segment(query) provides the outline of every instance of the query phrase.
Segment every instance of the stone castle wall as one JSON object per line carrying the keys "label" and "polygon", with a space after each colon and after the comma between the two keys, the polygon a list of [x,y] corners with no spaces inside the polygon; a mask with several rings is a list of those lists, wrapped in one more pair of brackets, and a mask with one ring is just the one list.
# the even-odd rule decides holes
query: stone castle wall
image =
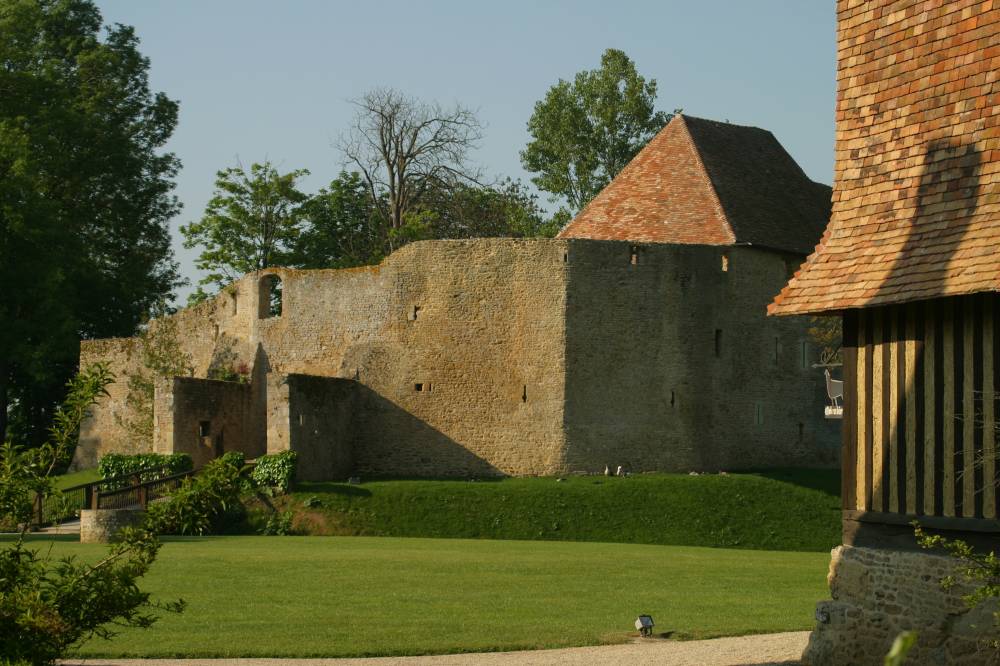
{"label": "stone castle wall", "polygon": [[[631,264],[632,245],[623,242],[486,239],[471,241],[429,241],[407,245],[377,266],[343,270],[302,271],[275,269],[242,278],[212,300],[173,316],[198,378],[214,368],[241,368],[252,372],[251,413],[262,422],[247,425],[247,432],[266,432],[267,451],[324,444],[297,424],[319,418],[324,399],[339,414],[350,400],[350,425],[333,414],[322,426],[351,436],[350,464],[365,475],[432,476],[598,472],[607,464],[623,464],[634,471],[835,464],[837,449],[836,424],[823,421],[823,376],[801,360],[808,322],[764,319],[764,306],[796,261],[778,253],[748,248],[646,245]],[[122,389],[116,385],[87,427],[85,459],[121,445],[122,433],[111,414],[122,409]],[[124,353],[130,341],[99,341],[83,345],[82,359],[108,358],[125,369],[135,358]],[[355,382],[357,389],[336,388],[313,404],[294,386],[308,384],[303,375]],[[282,316],[266,317],[266,274],[281,277]],[[322,469],[341,469],[346,453],[314,459]],[[717,328],[722,331],[720,356],[714,354]]]}
{"label": "stone castle wall", "polygon": [[806,335],[807,321],[765,319],[764,313],[771,294],[798,264],[799,257],[749,248],[705,246],[642,245],[632,265],[632,245],[625,243],[586,243],[570,248],[566,325],[566,393],[567,467],[597,472],[606,462],[614,468],[620,464],[631,470],[710,471],[788,466],[835,466],[839,458],[839,422],[824,420],[825,384],[821,371],[810,366],[818,361],[819,351]]}
{"label": "stone castle wall", "polygon": [[986,665],[1000,663],[1000,651],[987,642],[998,637],[993,616],[996,606],[987,604],[971,609],[961,600],[972,588],[957,575],[958,586],[948,590],[942,589],[941,580],[956,573],[956,561],[949,557],[926,553],[841,546],[833,550],[828,580],[833,600],[820,603],[817,608],[818,623],[803,657],[804,664],[828,666],[880,666],[899,632],[914,630],[918,633],[917,644],[908,655],[906,664]]}

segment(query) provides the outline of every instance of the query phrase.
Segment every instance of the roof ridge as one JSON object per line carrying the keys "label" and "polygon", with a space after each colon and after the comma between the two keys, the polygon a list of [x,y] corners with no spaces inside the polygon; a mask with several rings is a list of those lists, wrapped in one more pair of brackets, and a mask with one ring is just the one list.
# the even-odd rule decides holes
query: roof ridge
{"label": "roof ridge", "polygon": [[691,148],[703,179],[707,186],[716,207],[718,213],[726,228],[729,238],[730,244],[735,244],[736,240],[735,231],[720,198],[703,159],[699,148],[686,123],[686,117],[679,113],[676,118],[681,122],[687,141]]}

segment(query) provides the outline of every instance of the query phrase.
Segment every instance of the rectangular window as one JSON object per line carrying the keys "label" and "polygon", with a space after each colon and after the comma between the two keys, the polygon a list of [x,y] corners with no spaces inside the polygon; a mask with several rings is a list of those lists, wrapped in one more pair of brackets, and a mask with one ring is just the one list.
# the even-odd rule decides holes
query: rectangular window
{"label": "rectangular window", "polygon": [[414,384],[414,390],[417,392],[429,392],[431,389],[431,384],[428,382],[418,382]]}
{"label": "rectangular window", "polygon": [[199,421],[199,436],[204,438],[210,436],[211,426],[210,421]]}

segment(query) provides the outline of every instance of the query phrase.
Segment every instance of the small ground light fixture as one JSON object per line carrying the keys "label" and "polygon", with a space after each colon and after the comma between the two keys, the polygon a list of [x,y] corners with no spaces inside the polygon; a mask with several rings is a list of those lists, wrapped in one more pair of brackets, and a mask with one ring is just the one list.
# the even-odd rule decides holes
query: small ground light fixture
{"label": "small ground light fixture", "polygon": [[654,624],[653,618],[649,615],[639,615],[635,622],[635,627],[640,633],[641,637],[651,637]]}

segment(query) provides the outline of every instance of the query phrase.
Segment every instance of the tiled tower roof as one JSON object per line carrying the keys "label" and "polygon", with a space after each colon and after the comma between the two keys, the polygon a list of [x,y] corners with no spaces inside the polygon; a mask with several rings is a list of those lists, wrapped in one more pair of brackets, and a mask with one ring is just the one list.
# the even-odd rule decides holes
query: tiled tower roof
{"label": "tiled tower roof", "polygon": [[646,242],[712,244],[750,244],[802,254],[812,252],[829,217],[831,188],[811,181],[769,131],[686,116],[676,115],[586,208],[560,232],[559,237]]}
{"label": "tiled tower roof", "polygon": [[772,314],[831,312],[1000,289],[1000,29],[1000,10],[995,3],[839,0],[838,5],[838,81],[835,183],[832,218],[819,246],[768,309]]}

